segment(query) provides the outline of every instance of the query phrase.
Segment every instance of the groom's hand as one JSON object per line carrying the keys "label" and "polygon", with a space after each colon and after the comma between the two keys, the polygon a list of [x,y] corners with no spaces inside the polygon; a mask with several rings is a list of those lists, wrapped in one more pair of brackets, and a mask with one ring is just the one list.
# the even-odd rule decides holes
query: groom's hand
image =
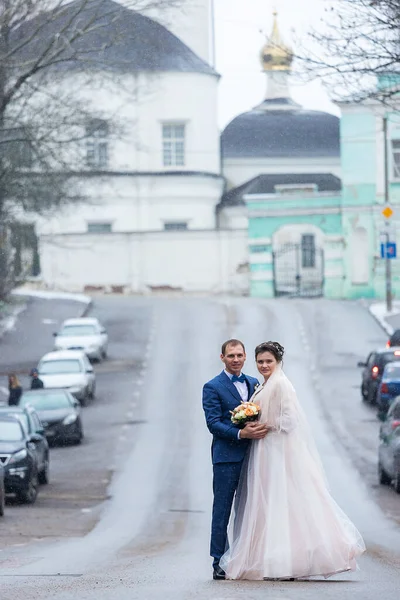
{"label": "groom's hand", "polygon": [[240,430],[240,439],[263,439],[267,434],[270,428],[266,423],[262,424],[250,423]]}

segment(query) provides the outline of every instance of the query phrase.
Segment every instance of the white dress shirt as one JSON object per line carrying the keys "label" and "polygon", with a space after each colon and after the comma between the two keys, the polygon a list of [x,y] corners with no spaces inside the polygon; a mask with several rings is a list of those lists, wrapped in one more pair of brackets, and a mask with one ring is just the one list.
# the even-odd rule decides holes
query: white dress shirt
{"label": "white dress shirt", "polygon": [[[247,382],[242,382],[237,381],[233,382],[233,384],[236,388],[243,402],[246,402],[248,399],[248,391]],[[224,371],[228,377],[232,380],[233,374],[230,373],[225,370]],[[239,429],[237,436],[238,440],[242,439],[241,438],[240,435],[240,431]]]}
{"label": "white dress shirt", "polygon": [[[242,401],[246,402],[248,399],[248,388],[246,382],[235,381],[233,384],[236,388],[242,400]],[[230,373],[225,370],[226,375],[232,380],[233,376],[234,375]]]}

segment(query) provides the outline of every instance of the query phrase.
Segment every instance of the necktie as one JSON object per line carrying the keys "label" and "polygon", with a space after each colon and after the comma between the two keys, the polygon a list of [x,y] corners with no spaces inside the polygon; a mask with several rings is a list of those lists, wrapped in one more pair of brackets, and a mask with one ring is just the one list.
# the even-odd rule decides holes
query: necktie
{"label": "necktie", "polygon": [[242,373],[240,376],[234,375],[232,377],[231,381],[234,382],[241,382],[241,383],[245,382],[245,377]]}

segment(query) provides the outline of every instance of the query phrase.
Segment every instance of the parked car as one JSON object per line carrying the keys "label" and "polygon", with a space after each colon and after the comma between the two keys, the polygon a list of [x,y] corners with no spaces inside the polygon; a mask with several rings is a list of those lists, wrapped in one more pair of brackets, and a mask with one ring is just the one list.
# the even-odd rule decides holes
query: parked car
{"label": "parked car", "polygon": [[84,352],[77,350],[67,350],[48,353],[40,360],[38,367],[39,375],[43,382],[46,389],[50,388],[55,389],[66,389],[81,402],[82,405],[86,405],[95,396],[96,382],[95,376],[93,368]]}
{"label": "parked car", "polygon": [[400,396],[400,362],[393,362],[387,364],[384,368],[381,381],[377,393],[377,404],[380,416],[385,416],[393,400],[398,396]]}
{"label": "parked car", "polygon": [[398,329],[394,331],[390,337],[387,343],[387,347],[391,347],[398,346],[400,347],[400,329]]}
{"label": "parked car", "polygon": [[381,485],[390,485],[392,481],[396,492],[400,494],[400,397],[397,397],[391,405],[384,421],[381,426],[380,435],[379,458],[378,466],[379,480]]}
{"label": "parked car", "polygon": [[377,395],[379,387],[386,364],[396,361],[400,361],[400,347],[396,347],[392,348],[385,348],[376,350],[370,353],[365,362],[359,362],[358,366],[364,369],[362,374],[361,393],[364,400],[371,404],[375,404],[377,400]]}
{"label": "parked car", "polygon": [[36,500],[38,491],[38,463],[36,447],[34,442],[35,436],[31,436],[27,433],[19,419],[14,417],[0,416],[0,461],[5,471],[5,475],[4,480],[6,493],[14,493],[21,502],[33,504]]}
{"label": "parked car", "polygon": [[19,419],[23,426],[26,432],[31,438],[36,447],[38,466],[38,479],[40,484],[49,484],[50,457],[49,446],[45,435],[44,428],[36,411],[30,406],[21,406],[21,400],[19,406],[10,406],[0,407],[0,417],[5,415]]}
{"label": "parked car", "polygon": [[83,429],[81,417],[81,410],[79,401],[67,390],[62,390],[43,389],[39,390],[33,390],[24,392],[19,405],[26,408],[33,407],[37,412],[44,427],[45,434],[49,442],[56,443],[70,443],[80,444],[83,438]]}
{"label": "parked car", "polygon": [[55,338],[54,350],[83,350],[89,359],[100,361],[107,357],[108,341],[108,335],[103,325],[95,318],[82,318],[78,319],[69,319],[64,321],[59,332],[54,334]]}
{"label": "parked car", "polygon": [[4,469],[1,463],[0,464],[0,517],[4,516],[5,508],[5,484],[4,477],[5,479]]}

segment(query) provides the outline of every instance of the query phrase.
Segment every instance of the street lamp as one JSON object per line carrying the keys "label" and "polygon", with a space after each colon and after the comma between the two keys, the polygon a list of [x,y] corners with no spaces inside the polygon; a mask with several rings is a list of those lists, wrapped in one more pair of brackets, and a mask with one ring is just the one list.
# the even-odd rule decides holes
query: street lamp
{"label": "street lamp", "polygon": [[[387,312],[392,312],[392,282],[391,261],[388,250],[390,239],[390,230],[389,215],[386,219],[385,228],[385,236],[386,240],[385,249],[385,263],[386,285],[386,306]],[[389,171],[388,148],[388,117],[385,115],[383,119],[384,147],[384,199],[385,205],[389,210]]]}

